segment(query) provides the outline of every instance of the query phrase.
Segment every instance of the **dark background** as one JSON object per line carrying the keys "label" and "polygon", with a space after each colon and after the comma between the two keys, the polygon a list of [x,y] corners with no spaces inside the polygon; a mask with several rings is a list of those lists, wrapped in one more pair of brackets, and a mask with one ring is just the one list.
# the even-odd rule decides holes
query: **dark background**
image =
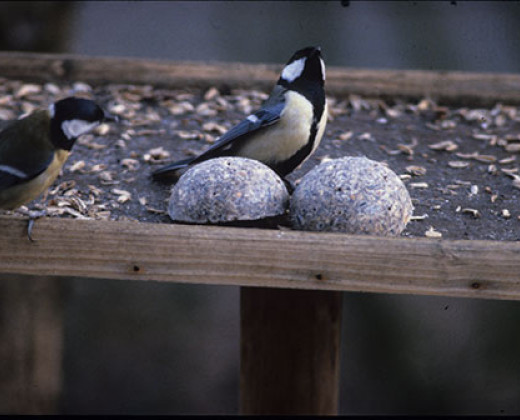
{"label": "dark background", "polygon": [[[382,2],[299,1],[287,2],[141,2],[0,2],[0,49],[187,60],[284,63],[295,50],[310,44],[321,45],[327,65],[367,68],[453,70],[481,72],[520,72],[520,2]],[[239,341],[238,288],[171,284],[156,284],[78,279],[64,282],[67,293],[63,413],[150,414],[199,414],[238,413]],[[353,293],[345,293],[342,342],[341,414],[520,414],[520,339],[516,328],[520,321],[520,305],[515,302]]]}

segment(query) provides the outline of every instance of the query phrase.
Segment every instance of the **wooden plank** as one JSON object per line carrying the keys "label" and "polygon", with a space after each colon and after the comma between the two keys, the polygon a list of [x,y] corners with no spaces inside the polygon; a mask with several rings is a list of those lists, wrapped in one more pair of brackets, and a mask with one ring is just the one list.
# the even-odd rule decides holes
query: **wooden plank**
{"label": "wooden plank", "polygon": [[62,362],[61,358],[63,342],[63,307],[61,283],[60,279],[48,277],[35,278],[10,275],[0,275],[0,414],[52,414],[57,413],[62,383]]}
{"label": "wooden plank", "polygon": [[[0,52],[0,76],[38,82],[78,80],[94,84],[115,83],[126,83],[147,84],[175,88],[193,87],[226,86],[232,88],[255,88],[269,90],[278,79],[282,64],[253,64],[222,62],[186,62],[117,57],[96,57],[65,54],[42,54],[19,52]],[[412,70],[371,70],[328,66],[326,88],[329,95],[340,95],[356,94],[394,99],[399,98],[417,99],[429,96],[443,103],[454,104],[491,105],[497,102],[520,104],[520,75],[501,73],[482,73]]]}
{"label": "wooden plank", "polygon": [[342,292],[241,287],[241,340],[240,409],[242,415],[338,415],[338,410]]}
{"label": "wooden plank", "polygon": [[445,240],[422,238],[389,238],[340,234],[202,226],[46,218],[36,221],[33,233],[36,243],[29,242],[26,236],[27,220],[12,216],[1,216],[0,221],[0,272],[32,275],[71,276],[94,278],[249,286],[432,295],[520,300],[520,242]]}

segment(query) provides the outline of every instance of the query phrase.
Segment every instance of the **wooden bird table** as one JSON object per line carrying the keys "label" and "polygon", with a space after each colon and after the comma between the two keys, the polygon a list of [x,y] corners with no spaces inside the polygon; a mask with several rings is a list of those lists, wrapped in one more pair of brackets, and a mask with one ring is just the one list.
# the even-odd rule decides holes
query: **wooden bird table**
{"label": "wooden bird table", "polygon": [[[162,223],[122,220],[82,220],[69,217],[48,217],[35,221],[32,243],[26,238],[27,218],[15,215],[2,215],[0,219],[0,344],[0,413],[56,413],[62,389],[63,301],[61,286],[68,278],[109,279],[240,286],[241,346],[240,409],[243,414],[338,414],[341,311],[342,292],[352,291],[497,299],[520,299],[520,243],[510,240],[434,238],[421,235],[393,238],[250,228],[178,225],[167,223],[167,216],[163,215]],[[270,90],[282,66],[232,63],[194,63],[136,59],[0,52],[0,77],[34,83],[71,83],[77,81],[96,86],[115,84],[146,84],[158,89],[208,89],[215,86],[222,91],[232,88]],[[520,75],[480,74],[450,72],[357,70],[331,67],[327,72],[327,94],[342,99],[354,95],[391,100],[418,100],[430,96],[440,103],[491,106],[498,101],[513,106],[520,103]]]}

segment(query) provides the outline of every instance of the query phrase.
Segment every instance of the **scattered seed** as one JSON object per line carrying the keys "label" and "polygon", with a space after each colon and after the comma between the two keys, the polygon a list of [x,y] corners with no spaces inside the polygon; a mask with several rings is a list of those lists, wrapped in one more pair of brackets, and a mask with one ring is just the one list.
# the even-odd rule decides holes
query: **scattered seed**
{"label": "scattered seed", "polygon": [[410,217],[410,220],[415,221],[420,221],[424,220],[429,217],[428,214],[424,214],[422,215],[414,215]]}
{"label": "scattered seed", "polygon": [[402,151],[400,150],[390,150],[384,145],[382,145],[378,146],[388,154],[391,155],[398,155],[402,153]]}
{"label": "scattered seed", "polygon": [[430,226],[430,228],[425,232],[425,236],[431,238],[440,238],[442,237],[442,233],[437,231],[432,227],[434,226]]}
{"label": "scattered seed", "polygon": [[411,183],[409,184],[411,188],[424,189],[429,188],[429,187],[428,183],[424,182],[419,182],[417,183]]}
{"label": "scattered seed", "polygon": [[93,185],[88,185],[88,187],[89,191],[93,193],[95,196],[99,196],[103,194],[104,192],[103,190]]}
{"label": "scattered seed", "polygon": [[457,124],[454,120],[445,120],[440,123],[440,127],[445,130],[452,129],[456,128]]}
{"label": "scattered seed", "polygon": [[220,95],[220,93],[217,88],[213,87],[211,87],[204,95],[204,100],[206,101],[210,101],[214,99],[218,96]]}
{"label": "scattered seed", "polygon": [[514,167],[516,168],[505,169],[507,168],[501,168],[500,171],[513,178],[515,178],[517,177],[516,173],[518,172],[518,168]]}
{"label": "scattered seed", "polygon": [[512,182],[513,187],[517,189],[520,189],[520,178],[519,176],[515,176],[515,177]]}
{"label": "scattered seed", "polygon": [[427,98],[423,98],[417,105],[417,110],[422,112],[433,109],[435,106],[435,104],[431,99]]}
{"label": "scattered seed", "polygon": [[458,145],[453,142],[454,141],[449,140],[445,140],[434,144],[429,145],[428,147],[434,150],[438,150],[453,151],[458,149]]}
{"label": "scattered seed", "polygon": [[498,161],[498,163],[503,164],[507,164],[514,163],[516,160],[516,156],[509,156],[511,157],[504,158]]}
{"label": "scattered seed", "polygon": [[402,116],[402,112],[396,109],[390,108],[389,108],[385,110],[386,117],[387,116],[391,118],[396,119]]}
{"label": "scattered seed", "polygon": [[510,133],[505,135],[505,139],[507,142],[520,141],[520,133]]}
{"label": "scattered seed", "polygon": [[414,148],[418,145],[418,141],[416,138],[412,138],[412,143],[408,144],[397,144],[397,148],[402,152],[410,156],[414,154]]}
{"label": "scattered seed", "polygon": [[342,141],[347,141],[353,136],[353,132],[351,131],[346,131],[338,136],[338,139]]}
{"label": "scattered seed", "polygon": [[497,157],[493,155],[482,155],[477,152],[472,152],[474,153],[466,154],[460,153],[456,153],[456,156],[461,158],[464,159],[473,159],[478,161],[487,163],[491,162],[495,162],[497,159]]}
{"label": "scattered seed", "polygon": [[107,167],[107,165],[105,164],[95,164],[90,168],[90,172],[92,173],[101,172],[99,171],[104,171]]}
{"label": "scattered seed", "polygon": [[472,138],[479,140],[490,141],[496,141],[497,137],[497,136],[493,134],[479,133],[474,133],[472,136]]}
{"label": "scattered seed", "polygon": [[32,95],[38,94],[40,93],[42,89],[40,85],[32,84],[25,84],[19,88],[15,93],[14,96],[17,98],[21,98]]}
{"label": "scattered seed", "polygon": [[196,107],[195,111],[198,115],[208,117],[213,117],[217,115],[217,111],[209,106],[207,103],[202,103]]}
{"label": "scattered seed", "polygon": [[479,218],[480,216],[480,212],[476,209],[468,208],[464,208],[461,210],[463,214],[464,213],[470,214],[475,218]]}
{"label": "scattered seed", "polygon": [[449,167],[457,169],[467,168],[470,164],[469,162],[459,161],[449,161],[448,164]]}
{"label": "scattered seed", "polygon": [[375,139],[373,138],[371,133],[367,132],[364,133],[358,136],[358,140],[362,140],[375,141]]}
{"label": "scattered seed", "polygon": [[180,130],[175,132],[176,135],[182,139],[187,140],[201,139],[203,138],[203,134],[199,132],[195,131],[186,131]]}
{"label": "scattered seed", "polygon": [[202,129],[205,131],[212,132],[216,132],[220,134],[221,135],[227,132],[228,128],[220,124],[213,122],[208,122],[204,124],[203,123]]}
{"label": "scattered seed", "polygon": [[118,188],[114,188],[110,191],[114,194],[118,195],[117,201],[122,204],[130,200],[131,200],[131,193],[125,190],[117,189]]}
{"label": "scattered seed", "polygon": [[127,158],[121,160],[121,165],[127,169],[131,171],[136,171],[139,167],[139,161],[136,159]]}
{"label": "scattered seed", "polygon": [[61,90],[56,84],[52,83],[46,83],[43,87],[44,90],[52,95],[58,96],[61,92]]}
{"label": "scattered seed", "polygon": [[369,110],[370,106],[368,102],[362,99],[361,97],[357,95],[353,94],[349,95],[349,102],[352,108],[357,112],[363,110]]}
{"label": "scattered seed", "polygon": [[74,173],[75,172],[79,171],[85,168],[86,164],[85,161],[81,160],[80,160],[78,161],[77,161],[69,167],[69,171]]}
{"label": "scattered seed", "polygon": [[94,131],[94,133],[101,136],[104,136],[108,134],[110,130],[110,125],[105,123],[101,123]]}
{"label": "scattered seed", "polygon": [[179,103],[172,105],[168,107],[168,111],[173,115],[181,115],[185,114],[189,112],[194,112],[195,108],[190,102],[184,101]]}
{"label": "scattered seed", "polygon": [[161,162],[165,159],[169,158],[171,154],[167,151],[161,146],[161,147],[154,148],[149,150],[148,152],[143,155],[143,159],[145,162],[152,163],[156,163]]}
{"label": "scattered seed", "polygon": [[405,168],[408,173],[415,176],[421,176],[426,174],[427,172],[426,168],[422,166],[410,165]]}
{"label": "scattered seed", "polygon": [[73,84],[73,89],[75,93],[84,92],[90,92],[92,91],[92,87],[89,85],[85,83],[81,82],[77,82]]}
{"label": "scattered seed", "polygon": [[519,152],[520,150],[520,143],[512,143],[514,144],[509,144],[505,146],[505,150],[508,152]]}
{"label": "scattered seed", "polygon": [[147,205],[146,210],[149,212],[155,214],[166,214],[166,212],[165,210],[157,209],[152,207],[148,207]]}

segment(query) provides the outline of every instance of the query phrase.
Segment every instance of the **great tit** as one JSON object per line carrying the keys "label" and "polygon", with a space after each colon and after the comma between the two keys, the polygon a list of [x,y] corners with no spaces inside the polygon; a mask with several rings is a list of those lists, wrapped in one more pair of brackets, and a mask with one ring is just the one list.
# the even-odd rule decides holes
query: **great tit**
{"label": "great tit", "polygon": [[54,182],[68,157],[75,142],[78,137],[89,132],[104,121],[115,121],[116,118],[107,113],[94,102],[83,98],[69,97],[56,102],[46,109],[38,110],[25,117],[9,123],[0,133],[0,209],[12,210],[35,199]]}
{"label": "great tit", "polygon": [[307,47],[294,53],[283,69],[277,83],[268,98],[259,110],[247,117],[220,137],[215,144],[199,156],[179,161],[160,168],[152,173],[154,179],[159,180],[171,176],[178,170],[209,159],[222,156],[240,156],[258,160],[269,166],[283,178],[290,173],[309,157],[317,148],[323,135],[327,120],[327,109],[324,89],[325,67],[319,47]]}

